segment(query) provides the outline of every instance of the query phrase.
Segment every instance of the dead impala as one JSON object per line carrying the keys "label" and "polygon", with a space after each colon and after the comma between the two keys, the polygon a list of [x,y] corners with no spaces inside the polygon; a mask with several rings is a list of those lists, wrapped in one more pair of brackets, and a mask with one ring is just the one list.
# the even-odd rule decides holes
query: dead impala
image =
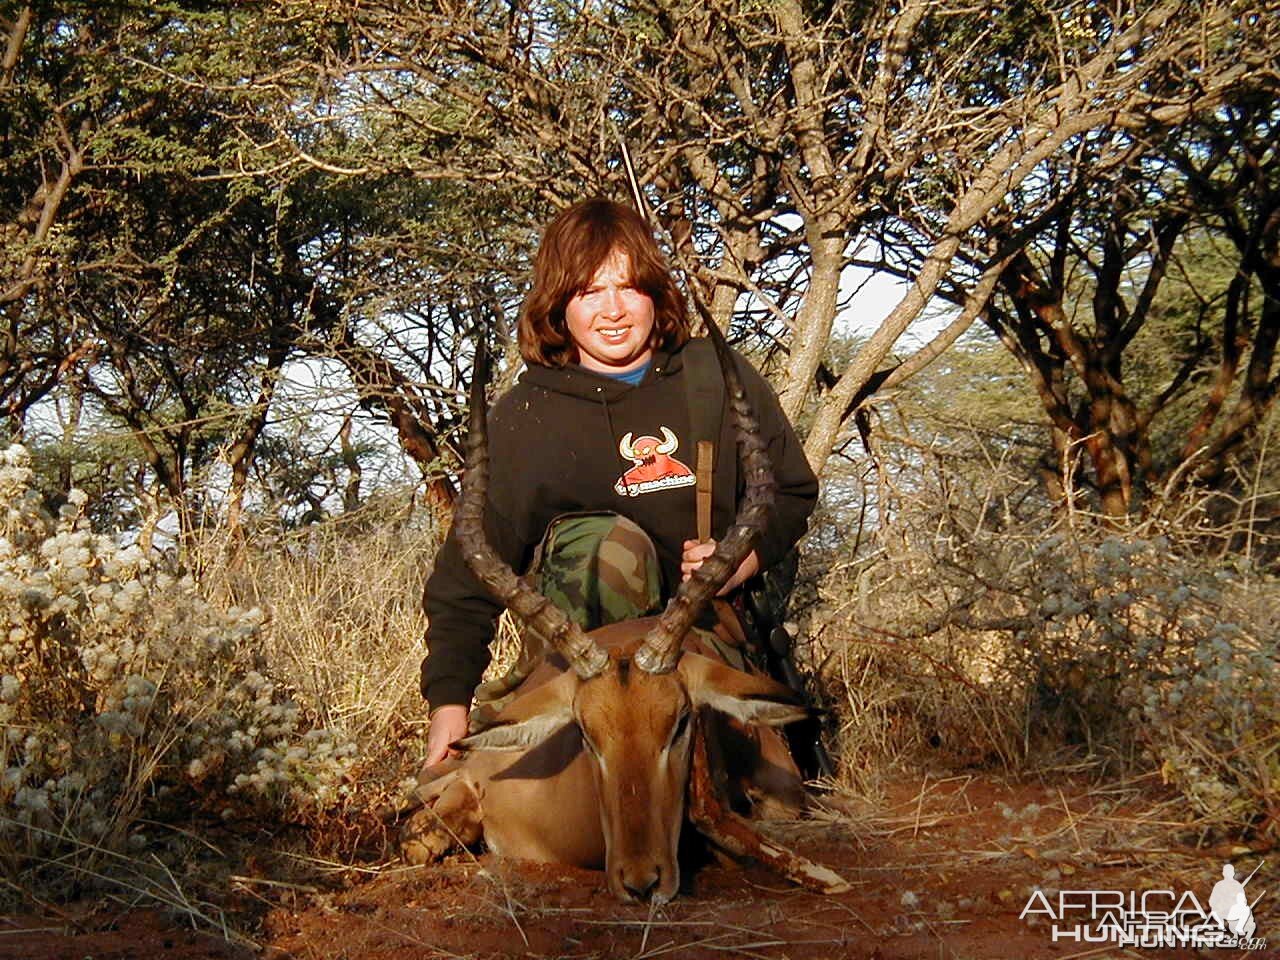
{"label": "dead impala", "polygon": [[412,863],[433,860],[454,846],[484,840],[495,855],[605,869],[609,889],[621,900],[669,901],[679,889],[678,841],[685,816],[710,842],[732,854],[757,858],[801,885],[826,893],[848,889],[841,877],[763,838],[724,798],[734,776],[767,780],[771,764],[745,725],[781,726],[808,713],[793,691],[767,677],[739,671],[712,657],[689,627],[750,551],[772,501],[774,483],[757,425],[721,334],[713,331],[738,440],[746,491],[734,522],[714,553],[681,587],[660,616],[611,624],[587,633],[521,579],[485,543],[482,521],[488,478],[484,389],[488,363],[481,350],[473,382],[466,471],[456,519],[457,535],[470,566],[496,597],[555,650],[525,680],[516,696],[489,727],[458,742],[464,756],[450,770],[418,789],[423,806],[408,819],[402,834],[402,854]]}

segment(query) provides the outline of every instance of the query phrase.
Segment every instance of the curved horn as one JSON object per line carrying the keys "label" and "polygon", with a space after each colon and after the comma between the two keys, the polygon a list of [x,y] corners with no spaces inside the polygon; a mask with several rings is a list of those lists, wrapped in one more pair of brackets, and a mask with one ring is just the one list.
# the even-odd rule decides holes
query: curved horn
{"label": "curved horn", "polygon": [[633,432],[627,432],[620,441],[618,449],[621,456],[626,459],[634,461],[637,459],[634,453],[633,446]]}
{"label": "curved horn", "polygon": [[565,657],[574,671],[584,680],[599,674],[609,663],[607,654],[575,623],[546,598],[528,586],[494,551],[485,538],[483,520],[488,481],[487,414],[485,388],[488,378],[488,354],[482,331],[478,341],[475,370],[471,387],[469,430],[465,445],[466,465],[463,476],[461,493],[456,511],[455,532],[465,560],[475,574],[504,606],[510,609]]}
{"label": "curved horn", "polygon": [[655,447],[657,453],[662,454],[669,455],[675,452],[678,447],[678,439],[674,433],[666,426],[662,426],[661,431],[663,435],[663,441]]}
{"label": "curved horn", "polygon": [[650,673],[665,673],[673,669],[678,659],[683,638],[706,604],[719,590],[750,553],[765,524],[774,499],[775,482],[756,418],[749,404],[724,336],[711,318],[705,315],[704,320],[717,354],[726,385],[746,488],[735,519],[713,553],[679,588],[633,658],[636,665]]}

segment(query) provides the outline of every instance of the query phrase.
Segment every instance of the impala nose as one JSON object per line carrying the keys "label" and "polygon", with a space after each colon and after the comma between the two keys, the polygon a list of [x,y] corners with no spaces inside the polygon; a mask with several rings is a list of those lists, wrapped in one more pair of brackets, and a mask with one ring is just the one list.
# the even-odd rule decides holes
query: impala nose
{"label": "impala nose", "polygon": [[638,901],[648,901],[658,886],[661,879],[661,867],[655,866],[647,870],[624,871],[621,878],[623,887],[632,898]]}

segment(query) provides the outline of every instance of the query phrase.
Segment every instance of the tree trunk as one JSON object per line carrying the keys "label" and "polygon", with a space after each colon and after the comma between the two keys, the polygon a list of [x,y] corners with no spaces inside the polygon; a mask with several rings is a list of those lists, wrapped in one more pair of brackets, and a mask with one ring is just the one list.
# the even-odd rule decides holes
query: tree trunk
{"label": "tree trunk", "polygon": [[277,340],[270,350],[262,377],[260,391],[255,404],[248,412],[248,417],[239,437],[227,454],[231,472],[226,523],[228,538],[227,547],[232,553],[232,567],[238,567],[242,561],[242,549],[244,545],[242,522],[246,489],[257,441],[264,429],[280,370],[289,350]]}

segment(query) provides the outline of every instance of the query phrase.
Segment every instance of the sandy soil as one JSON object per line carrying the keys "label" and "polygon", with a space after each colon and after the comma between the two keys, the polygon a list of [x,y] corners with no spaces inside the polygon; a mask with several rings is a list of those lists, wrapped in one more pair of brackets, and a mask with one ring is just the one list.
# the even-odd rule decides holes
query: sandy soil
{"label": "sandy soil", "polygon": [[[985,778],[953,777],[899,783],[870,805],[834,800],[810,822],[778,825],[771,834],[841,872],[854,886],[846,895],[823,897],[798,890],[759,867],[708,863],[687,879],[680,897],[662,908],[620,905],[609,896],[598,873],[458,855],[439,865],[417,868],[389,865],[371,878],[332,893],[279,895],[248,946],[235,945],[139,909],[121,915],[84,906],[55,918],[11,920],[0,927],[0,956],[48,960],[214,960],[264,957],[268,960],[422,960],[440,958],[727,958],[1009,958],[1079,960],[1086,957],[1280,958],[1280,856],[1242,847],[1193,848],[1170,842],[1180,826],[1131,788],[1098,789],[1067,779],[1014,786]],[[1258,935],[1269,942],[1263,951],[1128,948],[1064,941],[1054,944],[1048,919],[1018,918],[1035,886],[1054,896],[1058,890],[1189,890],[1204,904],[1227,859],[1246,873],[1267,859],[1250,888],[1264,894],[1254,909]]]}

